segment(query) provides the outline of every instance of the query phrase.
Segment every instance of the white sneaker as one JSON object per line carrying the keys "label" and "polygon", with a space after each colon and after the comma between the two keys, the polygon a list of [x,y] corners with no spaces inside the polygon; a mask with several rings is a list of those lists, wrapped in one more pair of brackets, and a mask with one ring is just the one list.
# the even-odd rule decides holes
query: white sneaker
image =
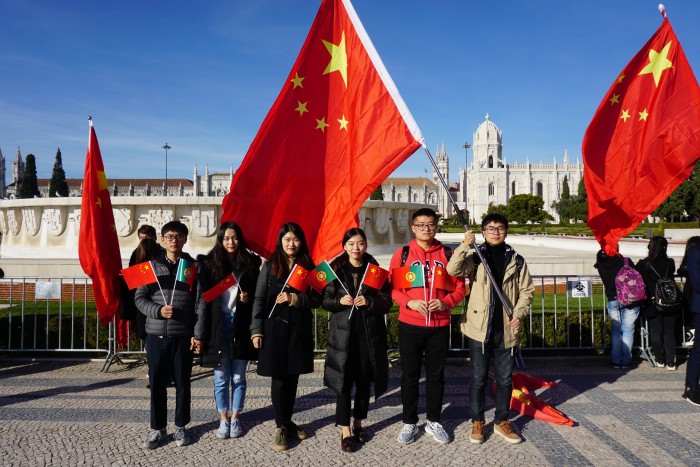
{"label": "white sneaker", "polygon": [[442,444],[446,444],[450,442],[449,436],[439,422],[432,422],[428,421],[425,426],[425,431],[433,436],[434,440]]}
{"label": "white sneaker", "polygon": [[398,442],[402,444],[409,444],[415,440],[415,436],[420,432],[415,424],[404,424],[404,425],[400,432],[398,436]]}

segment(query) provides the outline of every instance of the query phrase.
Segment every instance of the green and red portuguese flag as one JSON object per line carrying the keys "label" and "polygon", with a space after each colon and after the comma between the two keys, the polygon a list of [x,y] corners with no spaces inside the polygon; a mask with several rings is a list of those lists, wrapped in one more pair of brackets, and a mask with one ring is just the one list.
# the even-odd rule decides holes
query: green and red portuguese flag
{"label": "green and red portuguese flag", "polygon": [[178,267],[176,275],[176,281],[184,283],[188,285],[191,291],[193,286],[196,279],[197,271],[197,267],[193,262],[181,257],[178,262]]}
{"label": "green and red portuguese flag", "polygon": [[412,266],[405,266],[398,268],[392,269],[392,284],[394,289],[404,289],[418,287],[424,287],[425,285],[423,267],[422,265],[416,265]]}
{"label": "green and red portuguese flag", "polygon": [[588,197],[588,224],[603,250],[609,255],[617,254],[619,239],[631,232],[665,200],[690,174],[696,161],[700,158],[700,88],[696,79],[662,6],[663,24],[626,67],[617,75],[598,108],[583,138],[584,180]]}
{"label": "green and red portuguese flag", "polygon": [[337,278],[337,277],[328,262],[324,259],[306,278],[306,280],[310,285],[315,290],[320,294],[327,285]]}

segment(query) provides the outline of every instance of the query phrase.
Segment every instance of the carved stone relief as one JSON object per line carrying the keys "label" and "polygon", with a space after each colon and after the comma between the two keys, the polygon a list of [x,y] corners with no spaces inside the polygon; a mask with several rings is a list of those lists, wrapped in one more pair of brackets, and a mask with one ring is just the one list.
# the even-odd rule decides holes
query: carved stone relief
{"label": "carved stone relief", "polygon": [[407,232],[409,229],[409,213],[408,209],[400,209],[396,211],[395,218],[396,228],[398,232],[402,234]]}
{"label": "carved stone relief", "polygon": [[374,220],[375,226],[375,230],[378,234],[382,235],[387,233],[390,227],[391,221],[391,210],[386,208],[377,208],[375,211]]}
{"label": "carved stone relief", "polygon": [[132,207],[122,207],[118,208],[113,208],[113,212],[115,219],[115,225],[118,236],[122,237],[126,237],[130,235],[133,231],[134,227],[133,219],[134,215]]}
{"label": "carved stone relief", "polygon": [[192,229],[198,235],[204,237],[208,237],[214,234],[217,229],[217,217],[214,207],[207,209],[192,209],[192,219],[191,217]]}
{"label": "carved stone relief", "polygon": [[28,235],[35,236],[39,230],[42,212],[42,207],[23,207],[22,210],[22,228]]}
{"label": "carved stone relief", "polygon": [[67,222],[66,207],[53,207],[44,209],[42,216],[42,221],[46,226],[48,233],[54,236],[60,236],[65,230]]}

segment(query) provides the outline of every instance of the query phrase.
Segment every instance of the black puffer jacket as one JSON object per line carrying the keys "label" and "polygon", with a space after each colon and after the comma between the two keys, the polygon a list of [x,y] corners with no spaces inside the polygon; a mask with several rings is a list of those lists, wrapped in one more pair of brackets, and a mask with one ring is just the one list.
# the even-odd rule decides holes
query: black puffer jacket
{"label": "black puffer jacket", "polygon": [[[340,304],[340,298],[349,292],[353,297],[358,295],[347,261],[339,264],[335,274],[339,277],[326,287],[323,300],[323,308],[332,313],[329,321],[328,344],[324,375],[324,385],[332,389],[337,393],[341,393],[345,380],[345,371],[349,350],[350,335],[353,330],[354,320],[361,319],[367,338],[373,376],[375,399],[386,391],[388,382],[387,334],[384,315],[389,312],[392,304],[391,291],[388,280],[380,290],[361,285],[360,293],[367,298],[368,305],[354,310],[351,320],[349,319],[351,307]],[[364,254],[363,263],[379,264],[370,254]],[[347,293],[339,281],[347,287]]]}
{"label": "black puffer jacket", "polygon": [[[221,322],[221,295],[207,304],[207,313],[210,319],[209,339],[204,347],[201,359],[201,366],[213,368],[220,366],[222,350],[226,344],[231,346],[231,357],[242,360],[258,360],[258,351],[253,347],[250,335],[250,329],[255,288],[257,281],[261,259],[255,255],[256,262],[254,270],[242,273],[234,272],[239,282],[239,297],[241,292],[248,292],[248,301],[244,304],[237,298],[233,335],[233,342],[223,342],[222,335],[223,328]],[[203,291],[208,290],[219,283],[212,278],[209,270],[204,266],[201,278]],[[204,264],[204,256],[198,256],[199,264]]]}
{"label": "black puffer jacket", "polygon": [[267,261],[263,266],[257,281],[251,327],[251,336],[258,334],[263,336],[263,342],[259,354],[257,371],[259,375],[280,378],[290,375],[312,373],[314,369],[314,348],[312,310],[320,305],[321,297],[311,290],[305,294],[296,292],[299,302],[297,307],[292,307],[287,304],[279,304],[275,307],[272,318],[268,318],[278,295],[282,291],[286,278],[278,279],[271,272],[271,264]]}
{"label": "black puffer jacket", "polygon": [[[160,336],[183,336],[194,337],[200,340],[206,340],[208,333],[206,303],[201,296],[202,289],[199,278],[196,279],[191,291],[186,283],[176,281],[177,264],[168,263],[164,251],[157,259],[152,261],[153,266],[158,282],[139,287],[135,295],[135,303],[140,312],[146,316],[146,334]],[[165,304],[173,304],[173,316],[170,320],[162,318],[160,311]],[[189,255],[185,253],[180,257],[195,263],[198,272],[202,266]]]}
{"label": "black puffer jacket", "polygon": [[[647,295],[648,299],[642,304],[642,314],[646,319],[654,318],[658,313],[658,308],[649,300],[655,295],[656,285],[659,279],[659,275],[664,278],[673,278],[675,270],[675,261],[671,258],[657,258],[654,263],[650,263],[649,258],[644,258],[638,262],[636,268],[641,274],[644,280],[647,291]],[[670,312],[680,311],[680,305],[677,310],[672,309],[666,311]]]}

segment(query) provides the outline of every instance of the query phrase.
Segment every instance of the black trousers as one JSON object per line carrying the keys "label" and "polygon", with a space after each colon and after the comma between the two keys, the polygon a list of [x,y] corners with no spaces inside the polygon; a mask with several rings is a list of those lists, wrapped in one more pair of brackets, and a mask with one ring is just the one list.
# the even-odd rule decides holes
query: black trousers
{"label": "black trousers", "polygon": [[165,429],[167,425],[167,387],[170,382],[171,370],[176,390],[175,426],[184,428],[190,421],[191,397],[191,379],[193,356],[190,347],[190,338],[181,336],[163,337],[148,335],[146,339],[148,351],[146,356],[149,369],[150,396],[150,419],[151,429]]}
{"label": "black trousers", "polygon": [[370,398],[370,385],[372,377],[372,370],[366,333],[351,332],[349,340],[349,349],[345,371],[343,388],[341,393],[337,395],[336,406],[336,424],[340,426],[349,426],[351,415],[351,399],[353,384],[355,387],[355,401],[352,416],[359,421],[367,418]]}
{"label": "black trousers", "polygon": [[408,424],[417,424],[418,417],[419,381],[424,357],[425,359],[426,393],[426,409],[428,421],[439,422],[441,417],[444,389],[444,370],[448,353],[449,339],[449,326],[437,327],[430,328],[426,327],[414,326],[399,322],[399,348],[402,373],[401,380],[401,397],[403,409],[403,423]]}
{"label": "black trousers", "polygon": [[658,313],[655,317],[647,320],[648,326],[650,346],[651,345],[655,360],[659,363],[675,365],[674,361],[676,344],[675,328],[677,316],[677,313]]}
{"label": "black trousers", "polygon": [[283,378],[271,378],[271,396],[276,425],[279,428],[285,426],[291,421],[298,385],[299,375],[287,375]]}

